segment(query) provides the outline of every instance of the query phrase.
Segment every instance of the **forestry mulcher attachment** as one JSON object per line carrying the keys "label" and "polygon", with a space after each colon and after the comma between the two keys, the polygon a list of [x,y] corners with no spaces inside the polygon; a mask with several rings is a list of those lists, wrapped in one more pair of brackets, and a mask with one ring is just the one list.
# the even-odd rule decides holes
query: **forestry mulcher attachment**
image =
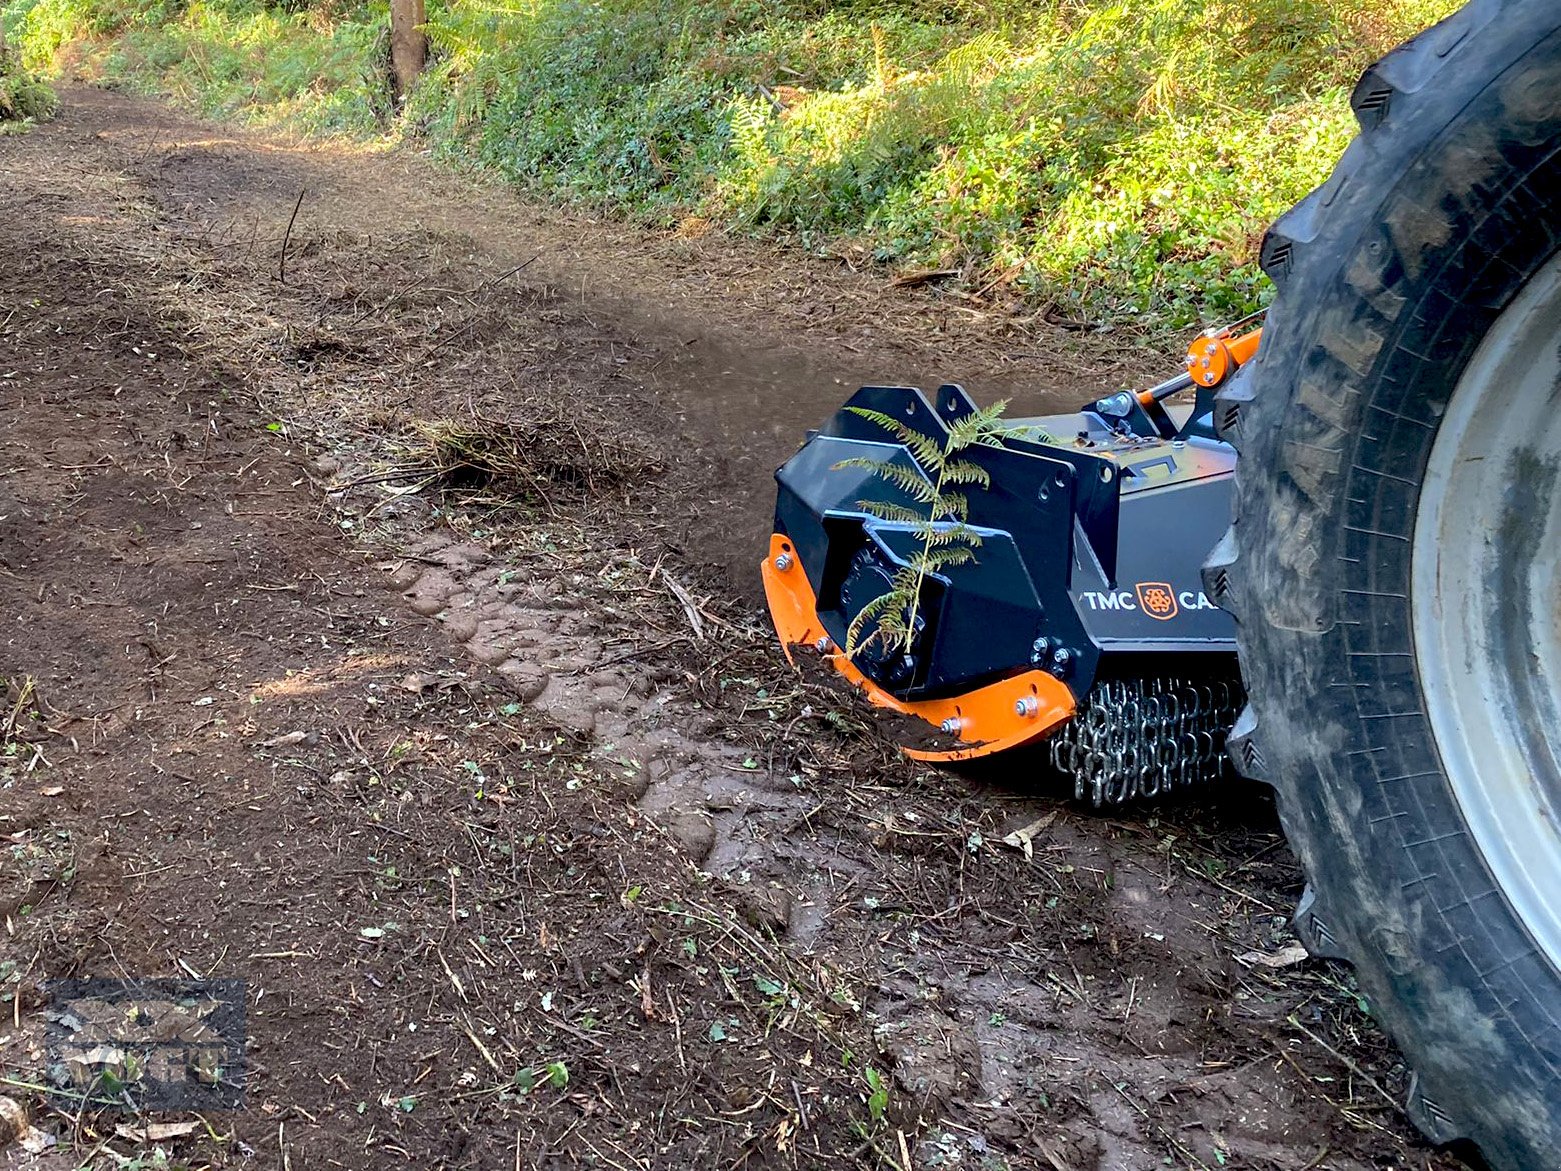
{"label": "forestry mulcher attachment", "polygon": [[1048,738],[1054,758],[1097,803],[1160,792],[1215,770],[1222,739],[1238,772],[1272,785],[1284,830],[1310,878],[1294,926],[1312,953],[1351,961],[1362,993],[1405,1052],[1407,1112],[1434,1141],[1472,1140],[1496,1171],[1561,1169],[1561,36],[1557,0],[1475,0],[1365,71],[1350,100],[1361,130],[1330,178],[1269,230],[1260,259],[1277,292],[1260,339],[1241,331],[1198,339],[1187,379],[1106,399],[1000,436],[961,390],[864,389],[780,470],[776,527],[763,575],[775,623],[790,653],[819,653],[878,703],[933,725],[913,753],[954,761]]}
{"label": "forestry mulcher attachment", "polygon": [[1261,333],[1254,319],[1199,337],[1188,352],[1186,372],[1150,390],[1109,394],[1073,414],[1001,421],[974,433],[978,410],[959,386],[943,385],[929,397],[912,388],[864,387],[780,469],[775,530],[762,572],[769,606],[786,653],[818,654],[878,705],[931,725],[910,755],[933,762],[966,760],[1048,740],[1051,759],[1096,806],[1160,793],[1219,773],[1225,765],[1224,739],[1241,703],[1232,620],[1201,587],[1201,562],[1228,525],[1235,451],[1216,436],[1214,392],[1256,351]]}

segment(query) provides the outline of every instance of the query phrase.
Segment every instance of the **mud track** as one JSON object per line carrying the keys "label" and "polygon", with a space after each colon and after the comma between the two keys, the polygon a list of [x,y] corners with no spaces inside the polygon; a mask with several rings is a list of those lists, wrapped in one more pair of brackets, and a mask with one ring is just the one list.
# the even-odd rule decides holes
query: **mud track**
{"label": "mud track", "polygon": [[[1085,814],[1016,771],[978,782],[910,768],[838,692],[800,679],[776,660],[753,602],[750,567],[765,543],[770,469],[857,381],[962,378],[981,393],[1052,406],[1153,371],[1143,356],[1109,367],[1054,329],[721,238],[659,238],[526,204],[435,171],[415,156],[312,147],[198,122],[141,99],[74,89],[60,122],[0,145],[0,593],[4,609],[0,854],[0,1090],[25,1103],[36,1128],[0,1153],[16,1166],[126,1166],[161,1142],[176,1165],[295,1167],[811,1167],[1449,1169],[1458,1164],[1417,1144],[1393,1106],[1405,1074],[1337,966],[1291,959],[1287,916],[1300,882],[1263,793],[1242,788],[1106,819]],[[242,1105],[180,1134],[135,1129],[182,1117],[110,1110],[58,1094],[57,979],[85,976],[243,981],[247,1018]]]}

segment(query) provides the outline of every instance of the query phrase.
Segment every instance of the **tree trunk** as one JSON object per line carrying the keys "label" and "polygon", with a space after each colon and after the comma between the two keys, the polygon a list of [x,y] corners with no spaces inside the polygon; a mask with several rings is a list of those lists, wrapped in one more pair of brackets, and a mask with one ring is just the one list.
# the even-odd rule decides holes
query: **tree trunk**
{"label": "tree trunk", "polygon": [[425,65],[427,51],[427,40],[420,27],[425,21],[425,0],[391,0],[391,54],[393,79],[397,100],[404,102]]}

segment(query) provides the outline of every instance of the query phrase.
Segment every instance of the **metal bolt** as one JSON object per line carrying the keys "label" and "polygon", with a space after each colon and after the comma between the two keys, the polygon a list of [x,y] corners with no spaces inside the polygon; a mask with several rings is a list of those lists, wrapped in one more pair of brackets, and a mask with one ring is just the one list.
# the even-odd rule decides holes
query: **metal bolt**
{"label": "metal bolt", "polygon": [[950,717],[943,720],[940,725],[940,731],[945,734],[950,735],[957,734],[962,727],[963,721],[957,717]]}
{"label": "metal bolt", "polygon": [[1060,647],[1054,651],[1052,656],[1053,662],[1059,665],[1066,665],[1071,661],[1072,653],[1068,648]]}
{"label": "metal bolt", "polygon": [[1033,696],[1024,696],[1015,703],[1015,714],[1024,718],[1034,718],[1038,713],[1039,707],[1038,700]]}
{"label": "metal bolt", "polygon": [[781,572],[785,572],[790,569],[793,563],[793,559],[789,553],[783,553],[775,558],[774,565],[777,570]]}
{"label": "metal bolt", "polygon": [[832,646],[831,640],[826,636],[818,639],[814,645],[815,649],[821,654],[826,654],[831,650]]}

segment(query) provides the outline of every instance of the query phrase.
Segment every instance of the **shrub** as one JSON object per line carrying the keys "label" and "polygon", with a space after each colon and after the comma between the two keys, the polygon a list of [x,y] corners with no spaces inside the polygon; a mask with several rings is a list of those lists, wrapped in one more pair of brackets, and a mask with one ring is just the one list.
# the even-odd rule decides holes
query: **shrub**
{"label": "shrub", "polygon": [[58,111],[58,99],[52,88],[33,72],[23,67],[18,56],[7,50],[0,50],[0,126],[23,126],[50,118]]}

